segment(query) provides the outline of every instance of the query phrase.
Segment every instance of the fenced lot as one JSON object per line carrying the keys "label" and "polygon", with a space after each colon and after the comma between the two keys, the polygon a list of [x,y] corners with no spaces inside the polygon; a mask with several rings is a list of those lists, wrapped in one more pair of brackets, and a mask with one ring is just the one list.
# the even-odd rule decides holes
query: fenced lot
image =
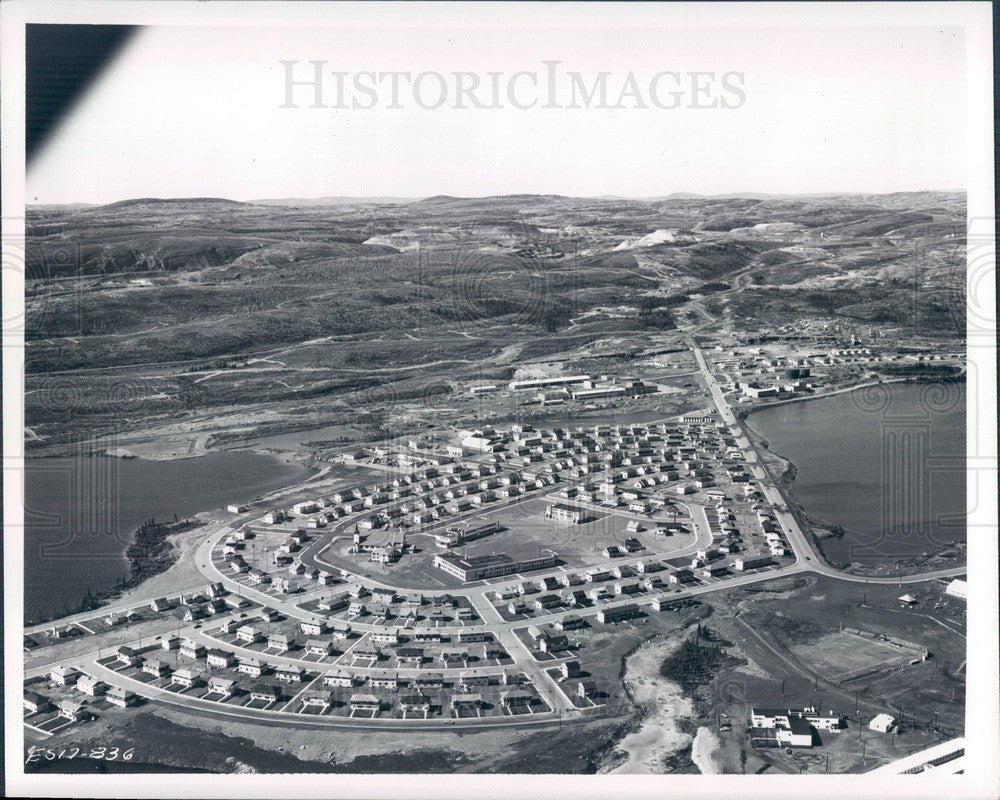
{"label": "fenced lot", "polygon": [[810,663],[832,680],[841,680],[862,672],[888,669],[906,665],[915,658],[920,658],[922,651],[896,646],[884,641],[861,636],[847,631],[836,631],[824,635],[812,643],[792,645],[789,649],[805,661]]}

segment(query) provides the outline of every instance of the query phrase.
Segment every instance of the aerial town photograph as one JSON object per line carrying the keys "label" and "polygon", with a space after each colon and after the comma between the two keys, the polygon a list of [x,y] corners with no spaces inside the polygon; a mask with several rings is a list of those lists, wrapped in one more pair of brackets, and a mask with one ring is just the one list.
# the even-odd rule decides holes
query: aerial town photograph
{"label": "aerial town photograph", "polygon": [[[4,550],[23,549],[16,623],[23,645],[18,675],[24,776],[329,776],[484,776],[867,776],[891,786],[969,771],[967,705],[974,706],[971,564],[996,545],[996,528],[970,526],[972,488],[968,458],[995,456],[995,441],[970,454],[966,431],[995,422],[996,405],[975,396],[985,375],[970,359],[970,324],[996,325],[970,311],[974,247],[963,101],[966,36],[951,27],[799,30],[817,75],[842,73],[814,98],[804,83],[778,88],[780,30],[761,30],[733,51],[727,32],[669,30],[673,55],[658,60],[644,28],[630,57],[585,61],[595,28],[534,48],[535,30],[495,30],[495,39],[460,43],[431,28],[407,58],[386,55],[413,31],[361,29],[338,57],[343,32],[149,27],[124,32],[102,74],[27,156],[23,243],[23,440],[23,525]],[[28,25],[28,54],[74,53],[75,26]],[[382,82],[379,69],[411,69],[440,46],[440,80]],[[648,78],[657,62],[676,71],[677,112],[651,106],[669,87]],[[877,63],[885,66],[878,109],[851,81]],[[376,32],[385,36],[384,53],[353,58]],[[794,115],[777,95],[802,93]]]}

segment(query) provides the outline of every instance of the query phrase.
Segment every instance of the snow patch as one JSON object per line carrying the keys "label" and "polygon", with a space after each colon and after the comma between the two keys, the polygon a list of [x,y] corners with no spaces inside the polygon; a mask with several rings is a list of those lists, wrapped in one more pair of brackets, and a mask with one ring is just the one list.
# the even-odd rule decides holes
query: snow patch
{"label": "snow patch", "polygon": [[658,229],[636,240],[624,240],[613,249],[617,251],[655,246],[660,244],[676,242],[678,240],[677,231],[665,229]]}

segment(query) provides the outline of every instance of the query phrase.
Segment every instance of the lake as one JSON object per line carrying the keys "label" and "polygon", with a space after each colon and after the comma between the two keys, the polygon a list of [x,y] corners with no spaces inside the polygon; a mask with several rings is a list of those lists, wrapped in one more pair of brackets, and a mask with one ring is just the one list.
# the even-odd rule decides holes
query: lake
{"label": "lake", "polygon": [[124,551],[131,542],[131,533],[148,518],[165,521],[252,500],[262,495],[306,479],[314,470],[264,454],[248,452],[227,452],[174,461],[155,461],[98,457],[28,459],[25,492],[25,620],[35,619],[75,607],[88,589],[98,591],[113,587],[128,571]]}
{"label": "lake", "polygon": [[308,449],[307,443],[316,442],[345,444],[365,439],[364,431],[344,425],[329,425],[304,430],[233,441],[219,446],[223,450],[253,449],[262,450],[268,449],[298,451]]}
{"label": "lake", "polygon": [[797,469],[790,491],[810,516],[842,526],[846,536],[822,541],[823,552],[833,564],[842,565],[852,561],[876,563],[888,557],[914,556],[966,538],[965,443],[965,383],[893,383],[813,400],[777,405],[752,413],[746,421],[769,445],[769,450],[790,460]]}

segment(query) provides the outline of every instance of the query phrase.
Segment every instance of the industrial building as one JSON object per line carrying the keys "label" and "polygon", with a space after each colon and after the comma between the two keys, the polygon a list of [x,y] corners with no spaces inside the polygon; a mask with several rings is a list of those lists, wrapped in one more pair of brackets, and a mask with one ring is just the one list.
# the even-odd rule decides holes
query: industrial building
{"label": "industrial building", "polygon": [[508,384],[508,388],[513,391],[547,388],[557,386],[565,386],[575,384],[580,384],[590,380],[590,376],[586,375],[577,375],[573,376],[564,376],[549,378],[541,378],[513,381]]}
{"label": "industrial building", "polygon": [[626,388],[618,386],[607,386],[609,387],[586,388],[573,389],[570,393],[573,400],[589,400],[624,396],[626,393]]}

